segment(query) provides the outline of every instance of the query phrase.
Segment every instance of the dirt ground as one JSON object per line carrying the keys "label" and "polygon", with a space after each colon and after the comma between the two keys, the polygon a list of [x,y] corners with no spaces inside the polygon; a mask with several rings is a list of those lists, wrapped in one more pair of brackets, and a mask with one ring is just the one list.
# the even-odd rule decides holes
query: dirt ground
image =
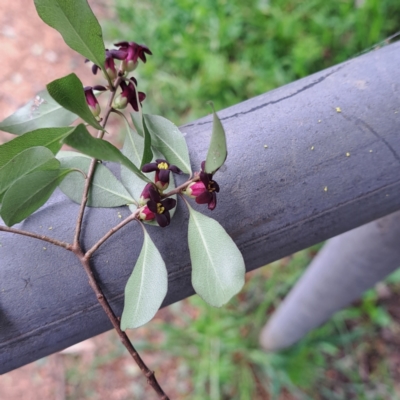
{"label": "dirt ground", "polygon": [[[97,83],[93,79],[89,64],[85,64],[82,57],[65,45],[60,34],[42,22],[37,14],[32,0],[1,0],[0,5],[0,33],[1,65],[2,74],[0,78],[0,121],[30,100],[35,97],[36,93],[45,88],[46,84],[53,80],[74,72],[78,75],[84,84],[93,85]],[[111,8],[107,5],[109,1],[90,1],[96,15],[104,16],[111,13]],[[0,142],[12,137],[0,131]]]}

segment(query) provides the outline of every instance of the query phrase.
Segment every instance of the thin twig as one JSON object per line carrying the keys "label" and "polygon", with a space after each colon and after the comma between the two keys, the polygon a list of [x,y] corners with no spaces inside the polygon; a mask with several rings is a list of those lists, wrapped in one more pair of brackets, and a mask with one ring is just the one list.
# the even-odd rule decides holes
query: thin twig
{"label": "thin twig", "polygon": [[184,183],[175,188],[168,192],[161,195],[162,198],[166,198],[176,194],[180,194],[182,190],[186,189],[190,184],[199,180],[199,175],[197,174],[195,174],[195,176]]}
{"label": "thin twig", "polygon": [[[97,161],[96,159],[92,159],[88,171],[79,212],[78,214],[73,243],[75,247],[78,247],[79,240],[83,219],[84,213],[88,199],[89,190],[94,174]],[[112,110],[112,103],[116,93],[119,84],[123,78],[121,77],[117,77],[114,85],[111,90],[111,94],[106,108],[105,115],[103,119],[101,124],[102,128],[105,128],[110,114]],[[104,135],[104,130],[98,130],[97,138],[101,139]]]}
{"label": "thin twig", "polygon": [[[154,372],[149,369],[143,361],[133,346],[125,332],[120,329],[120,321],[114,313],[97,282],[90,264],[90,258],[97,249],[110,237],[121,228],[132,220],[136,218],[138,211],[131,215],[107,233],[85,254],[83,251],[79,241],[84,213],[88,199],[89,190],[95,171],[97,160],[92,159],[88,172],[76,225],[74,240],[72,250],[79,259],[89,279],[89,283],[95,293],[98,300],[119,336],[121,341],[146,377],[148,382],[156,392],[161,400],[169,400],[169,398],[164,392],[158,383],[155,377]],[[112,103],[117,89],[120,83],[124,79],[121,75],[117,77],[112,88],[110,98],[101,125],[104,129],[112,110]],[[102,139],[104,134],[104,130],[98,130],[97,138]]]}
{"label": "thin twig", "polygon": [[149,369],[144,362],[133,346],[125,332],[121,330],[119,320],[113,311],[97,282],[90,264],[90,260],[87,254],[86,255],[79,249],[74,249],[73,251],[79,259],[89,279],[89,283],[95,293],[98,300],[111,322],[114,328],[119,336],[121,341],[146,377],[148,382],[156,392],[161,400],[169,400],[169,397],[166,395],[156,379],[154,372]]}
{"label": "thin twig", "polygon": [[34,238],[40,240],[48,242],[54,245],[59,246],[66,249],[67,250],[72,251],[72,245],[66,242],[59,241],[45,235],[42,235],[26,231],[13,228],[11,228],[4,226],[0,226],[0,231],[2,231],[17,234]]}
{"label": "thin twig", "polygon": [[85,253],[85,257],[90,258],[97,249],[107,240],[115,233],[124,226],[135,219],[136,219],[139,212],[139,208],[135,213],[133,213],[130,215],[124,220],[114,227],[108,232]]}

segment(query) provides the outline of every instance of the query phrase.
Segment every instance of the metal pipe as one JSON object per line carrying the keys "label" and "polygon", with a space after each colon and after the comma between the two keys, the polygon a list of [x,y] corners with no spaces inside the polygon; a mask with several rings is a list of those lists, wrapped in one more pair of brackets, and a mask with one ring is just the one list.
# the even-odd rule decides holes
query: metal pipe
{"label": "metal pipe", "polygon": [[288,347],[298,341],[311,330],[327,321],[334,313],[360,297],[363,292],[381,280],[400,266],[400,211],[387,216],[345,233],[329,240],[313,260],[306,271],[271,317],[261,333],[260,338],[261,345],[267,350],[274,351]]}
{"label": "metal pipe", "polygon": [[[399,99],[400,77],[397,66],[400,62],[400,43],[395,43],[218,112],[227,131],[229,152],[226,167],[214,176],[222,188],[217,208],[212,212],[205,211],[221,222],[243,253],[247,268],[251,270],[400,209],[400,104]],[[0,373],[6,372],[107,330],[110,326],[88,285],[84,272],[72,254],[30,238],[0,233]],[[124,286],[137,258],[142,240],[136,225],[128,225],[109,240],[94,256],[94,265],[98,279],[116,312],[121,313]],[[193,294],[190,282],[190,263],[186,238],[187,215],[181,203],[174,219],[167,229],[148,228],[150,233],[163,255],[169,270],[169,290],[164,306]],[[50,234],[61,240],[71,241],[77,207],[57,191],[49,203],[22,224],[22,229]],[[84,244],[87,248],[120,220],[119,215],[128,216],[128,208],[113,209],[89,209],[84,218]],[[212,119],[210,115],[180,128],[186,135],[194,168],[198,169],[205,156],[210,136]]]}

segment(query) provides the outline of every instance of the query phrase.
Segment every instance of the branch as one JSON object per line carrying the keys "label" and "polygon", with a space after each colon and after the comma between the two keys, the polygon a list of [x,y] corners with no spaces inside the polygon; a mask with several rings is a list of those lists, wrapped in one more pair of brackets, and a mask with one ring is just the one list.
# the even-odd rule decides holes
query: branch
{"label": "branch", "polygon": [[[107,315],[113,326],[119,336],[121,341],[146,377],[149,383],[158,395],[161,400],[169,400],[169,397],[166,395],[156,379],[154,372],[149,369],[144,362],[133,346],[125,332],[121,331],[119,320],[113,311],[96,280],[90,264],[88,253],[84,254],[80,249],[74,249],[73,251],[80,261],[89,279],[89,283],[95,293],[98,300]],[[129,222],[128,219],[132,217],[133,214],[125,220],[124,219],[125,224]]]}
{"label": "branch", "polygon": [[45,241],[52,244],[66,249],[67,250],[72,251],[72,245],[68,243],[60,241],[57,240],[47,236],[34,233],[13,228],[11,228],[4,226],[0,226],[0,231],[2,231],[17,234],[34,238],[40,240]]}
{"label": "branch", "polygon": [[115,233],[120,229],[131,221],[135,219],[139,213],[139,208],[136,212],[130,215],[124,220],[114,227],[107,233],[96,243],[86,252],[85,256],[89,259],[98,248]]}
{"label": "branch", "polygon": [[[82,197],[82,199],[76,225],[74,239],[73,243],[75,247],[79,247],[79,240],[82,224],[85,208],[88,200],[88,196],[91,183],[95,170],[97,161],[96,159],[92,159],[88,172]],[[119,84],[123,78],[121,77],[116,78],[114,86],[110,89],[111,93],[106,109],[104,118],[101,124],[102,127],[105,128],[110,114],[112,110],[112,103],[116,93]],[[99,130],[96,138],[102,139],[104,134],[104,130]]]}

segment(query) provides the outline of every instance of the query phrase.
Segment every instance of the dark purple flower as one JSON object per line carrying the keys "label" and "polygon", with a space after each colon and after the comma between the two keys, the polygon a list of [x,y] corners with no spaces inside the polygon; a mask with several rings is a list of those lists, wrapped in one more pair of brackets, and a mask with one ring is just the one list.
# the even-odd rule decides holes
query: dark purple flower
{"label": "dark purple flower", "polygon": [[208,173],[204,172],[205,162],[203,161],[201,165],[202,170],[199,175],[201,183],[205,186],[205,191],[196,196],[195,201],[199,204],[208,204],[208,209],[212,210],[216,207],[217,201],[216,195],[219,191],[219,187],[218,183],[213,180],[213,175]]}
{"label": "dark purple flower", "polygon": [[153,185],[152,183],[148,183],[143,190],[139,199],[139,205],[142,206],[146,205],[147,203],[150,199],[150,189]]}
{"label": "dark purple flower", "polygon": [[[115,79],[117,76],[117,71],[116,71],[114,59],[123,60],[126,56],[127,53],[125,51],[121,51],[116,49],[110,50],[106,49],[105,69],[110,78],[111,79]],[[92,68],[92,72],[96,75],[99,69],[101,69],[98,65],[94,64],[93,64]],[[87,63],[90,60],[86,60]]]}
{"label": "dark purple flower", "polygon": [[149,189],[150,199],[145,207],[151,212],[153,213],[158,224],[162,227],[166,227],[170,222],[170,215],[169,210],[173,209],[176,205],[176,200],[171,198],[167,198],[162,200],[159,191],[152,186]]}
{"label": "dark purple flower", "polygon": [[129,79],[128,84],[123,80],[120,84],[122,91],[115,99],[113,103],[113,107],[117,109],[122,109],[126,107],[128,103],[131,104],[132,107],[137,113],[139,110],[138,98],[140,103],[145,100],[146,96],[144,92],[138,92],[138,95],[136,95],[136,91],[137,83],[136,79],[132,77]]}
{"label": "dark purple flower", "polygon": [[152,56],[152,53],[147,46],[138,44],[134,42],[129,42],[123,41],[125,42],[119,42],[114,45],[119,47],[119,51],[125,52],[125,56],[123,60],[122,65],[124,71],[133,71],[137,67],[139,57],[145,64],[146,60],[146,53]]}
{"label": "dark purple flower", "polygon": [[93,92],[93,89],[97,90],[96,89],[96,87],[86,86],[88,87],[84,87],[84,92],[86,100],[87,103],[92,113],[95,117],[99,116],[99,115],[101,111],[100,106]]}
{"label": "dark purple flower", "polygon": [[169,184],[170,171],[175,172],[173,173],[181,174],[182,172],[177,166],[170,164],[165,160],[161,159],[157,159],[154,163],[145,164],[142,168],[142,172],[156,172],[155,177],[155,184],[160,190],[164,190],[168,188]]}

